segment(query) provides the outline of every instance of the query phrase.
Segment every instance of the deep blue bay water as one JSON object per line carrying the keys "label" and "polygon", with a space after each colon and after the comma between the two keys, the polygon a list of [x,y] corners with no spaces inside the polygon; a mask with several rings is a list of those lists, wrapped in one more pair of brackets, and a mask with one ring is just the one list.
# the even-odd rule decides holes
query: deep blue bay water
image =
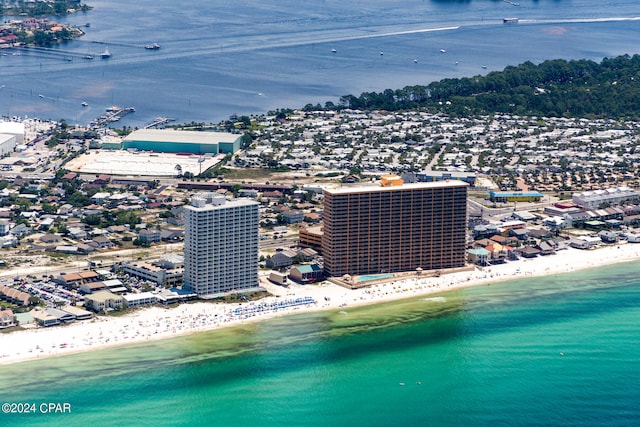
{"label": "deep blue bay water", "polygon": [[640,424],[640,323],[640,261],[568,274],[500,283],[366,307],[347,309],[347,313],[327,312],[292,316],[248,325],[159,341],[0,367],[0,396],[9,401],[70,402],[73,413],[56,415],[1,415],[2,425],[124,425],[185,426],[234,425],[239,426],[272,425],[320,426],[455,425],[561,426],[570,425],[629,426]]}
{"label": "deep blue bay water", "polygon": [[[158,116],[174,117],[179,122],[199,121],[216,122],[234,114],[258,114],[280,107],[299,108],[308,103],[336,102],[340,96],[427,83],[447,77],[473,76],[531,60],[535,64],[547,59],[593,59],[638,53],[640,7],[635,1],[603,2],[592,0],[572,1],[524,0],[517,7],[502,1],[477,0],[465,1],[390,0],[343,2],[334,0],[211,2],[203,4],[165,0],[126,2],[122,0],[95,0],[93,10],[58,19],[78,25],[90,23],[84,36],[49,50],[10,50],[0,61],[0,115],[26,115],[85,124],[104,112],[111,104],[136,107],[137,112],[124,118],[121,125],[142,126]],[[519,17],[518,25],[503,25],[503,17]],[[96,57],[107,47],[113,55],[108,61]],[[144,45],[155,42],[163,46],[157,51],[144,50]],[[83,59],[88,54],[97,55],[93,60]]]}

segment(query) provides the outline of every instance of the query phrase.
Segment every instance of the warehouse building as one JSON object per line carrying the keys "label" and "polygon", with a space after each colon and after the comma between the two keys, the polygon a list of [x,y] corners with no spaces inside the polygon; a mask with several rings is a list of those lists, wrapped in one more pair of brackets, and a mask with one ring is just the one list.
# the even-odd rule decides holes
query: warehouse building
{"label": "warehouse building", "polygon": [[4,156],[9,154],[13,152],[16,146],[16,135],[6,134],[0,133],[0,156]]}
{"label": "warehouse building", "polygon": [[25,136],[25,124],[20,122],[4,121],[0,121],[0,134],[11,135],[15,137],[15,145],[20,145],[24,144]]}
{"label": "warehouse building", "polygon": [[143,129],[132,132],[123,141],[122,148],[156,152],[175,153],[204,154],[234,153],[240,149],[242,135],[223,132],[206,132],[169,130]]}

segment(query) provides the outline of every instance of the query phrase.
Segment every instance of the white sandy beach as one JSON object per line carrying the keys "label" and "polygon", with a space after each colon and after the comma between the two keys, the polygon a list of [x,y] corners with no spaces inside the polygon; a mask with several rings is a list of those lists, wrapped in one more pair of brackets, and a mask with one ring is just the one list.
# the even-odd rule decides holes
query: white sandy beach
{"label": "white sandy beach", "polygon": [[[28,329],[0,335],[0,364],[9,364],[23,361],[163,338],[236,325],[290,314],[324,310],[339,309],[406,298],[438,292],[506,280],[568,272],[622,262],[640,260],[640,244],[623,244],[586,251],[570,248],[553,255],[520,260],[485,268],[433,277],[390,278],[389,282],[355,290],[350,290],[328,282],[304,286],[293,284],[286,288],[274,285],[265,279],[261,283],[274,295],[259,301],[240,304],[216,304],[202,302],[182,305],[173,308],[153,307],[140,309],[126,315],[111,317],[100,316],[92,320],[81,321],[65,326]],[[277,303],[311,297],[316,302],[272,309]]]}

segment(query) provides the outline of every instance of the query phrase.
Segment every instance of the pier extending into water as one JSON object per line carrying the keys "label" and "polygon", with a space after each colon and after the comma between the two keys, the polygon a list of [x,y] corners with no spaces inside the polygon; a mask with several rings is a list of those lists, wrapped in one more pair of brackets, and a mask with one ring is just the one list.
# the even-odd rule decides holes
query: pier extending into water
{"label": "pier extending into water", "polygon": [[108,108],[106,113],[96,119],[95,121],[91,122],[92,127],[105,127],[109,123],[118,121],[121,118],[130,113],[135,112],[135,107],[123,107],[113,106]]}
{"label": "pier extending into water", "polygon": [[150,123],[144,126],[144,129],[154,128],[165,124],[172,121],[175,121],[175,118],[163,117],[159,117],[157,118],[156,118]]}

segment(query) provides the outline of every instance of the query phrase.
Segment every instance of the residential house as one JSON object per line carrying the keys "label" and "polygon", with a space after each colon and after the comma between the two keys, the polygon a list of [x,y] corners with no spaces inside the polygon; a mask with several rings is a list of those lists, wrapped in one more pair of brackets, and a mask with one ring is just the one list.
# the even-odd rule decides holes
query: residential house
{"label": "residential house", "polygon": [[105,192],[96,192],[91,198],[92,202],[98,204],[104,203],[109,197],[111,193]]}
{"label": "residential house", "polygon": [[474,240],[482,239],[483,238],[487,238],[494,235],[499,234],[498,227],[494,224],[482,224],[476,225],[473,229],[473,236]]}
{"label": "residential house", "polygon": [[476,248],[467,250],[467,254],[469,262],[478,265],[485,266],[489,265],[491,257],[491,252],[485,248],[480,247]]}
{"label": "residential house", "polygon": [[553,237],[553,233],[551,231],[544,229],[529,229],[528,232],[529,237],[535,239],[548,239],[552,237]]}
{"label": "residential house", "polygon": [[10,230],[10,234],[14,235],[15,237],[19,239],[33,233],[33,229],[25,224],[24,223],[20,223]]}
{"label": "residential house", "polygon": [[160,242],[162,238],[161,230],[154,228],[152,229],[144,229],[139,232],[138,237],[141,242],[147,244]]}
{"label": "residential house", "polygon": [[15,236],[11,235],[6,235],[8,236],[0,236],[0,248],[17,247],[18,245],[18,240]]}
{"label": "residential house", "polygon": [[302,284],[317,282],[323,278],[323,269],[316,264],[309,264],[305,265],[297,265],[290,268],[289,275],[290,279]]}
{"label": "residential house", "polygon": [[481,239],[474,241],[473,246],[476,247],[480,247],[484,248],[495,243],[494,241],[486,238],[482,238],[484,239]]}
{"label": "residential house", "polygon": [[55,221],[53,217],[49,216],[46,217],[42,218],[41,218],[39,222],[39,227],[37,227],[41,230],[49,230],[54,223]]}
{"label": "residential house", "polygon": [[74,208],[73,205],[68,204],[64,204],[58,208],[58,215],[71,215],[71,212],[72,214]]}
{"label": "residential house", "polygon": [[98,249],[108,249],[113,247],[114,245],[112,241],[111,243],[111,240],[105,236],[96,236],[98,237],[94,237],[91,241],[87,243],[90,246],[92,246]]}
{"label": "residential house", "polygon": [[299,250],[298,251],[298,256],[302,258],[302,260],[306,262],[311,260],[315,258],[318,254],[318,252],[311,248],[304,248]]}
{"label": "residential house", "polygon": [[283,210],[281,213],[282,217],[283,215],[284,221],[288,224],[294,224],[303,222],[304,218],[304,213],[300,211],[296,210]]}
{"label": "residential house", "polygon": [[547,227],[552,230],[561,230],[565,228],[567,228],[567,223],[566,218],[565,218],[561,216],[552,216],[545,218],[543,221],[543,225]]}
{"label": "residential house", "polygon": [[540,250],[534,247],[530,246],[526,246],[522,248],[521,247],[520,252],[521,256],[525,258],[533,258],[539,255],[541,252]]}
{"label": "residential house", "polygon": [[161,236],[161,240],[164,241],[169,241],[182,240],[184,237],[184,230],[182,229],[175,229],[163,228],[160,230]]}
{"label": "residential house", "polygon": [[513,229],[509,231],[509,236],[512,236],[516,238],[521,241],[525,241],[529,239],[529,235],[528,234],[529,230],[525,229]]}
{"label": "residential house", "polygon": [[494,243],[483,248],[491,253],[490,260],[491,263],[502,263],[506,261],[508,253],[504,246],[498,243]]}
{"label": "residential house", "polygon": [[4,309],[6,310],[0,310],[0,329],[16,326],[16,318],[12,310],[8,309]]}
{"label": "residential house", "polygon": [[585,236],[578,236],[580,237],[575,237],[571,239],[570,246],[575,248],[582,249],[590,249],[597,246],[598,244],[603,243],[599,237]]}
{"label": "residential house", "polygon": [[553,244],[551,240],[551,243],[547,241],[542,241],[537,245],[537,249],[539,249],[541,255],[547,255],[555,253],[555,249]]}
{"label": "residential house", "polygon": [[591,220],[591,216],[585,212],[579,211],[581,212],[573,212],[565,214],[564,217],[569,228],[583,228],[585,221]]}
{"label": "residential house", "polygon": [[68,227],[68,233],[71,238],[78,240],[82,240],[87,238],[87,232],[83,229],[85,228],[77,227]]}
{"label": "residential house", "polygon": [[290,266],[293,264],[293,260],[297,254],[294,250],[289,250],[277,249],[277,252],[271,256],[267,256],[266,260],[266,264],[267,268],[277,269]]}
{"label": "residential house", "polygon": [[39,240],[43,242],[44,243],[57,243],[62,241],[63,240],[61,236],[54,234],[49,233],[41,236]]}
{"label": "residential house", "polygon": [[603,243],[608,244],[618,243],[620,238],[618,234],[618,233],[613,232],[609,231],[600,231],[598,234]]}

